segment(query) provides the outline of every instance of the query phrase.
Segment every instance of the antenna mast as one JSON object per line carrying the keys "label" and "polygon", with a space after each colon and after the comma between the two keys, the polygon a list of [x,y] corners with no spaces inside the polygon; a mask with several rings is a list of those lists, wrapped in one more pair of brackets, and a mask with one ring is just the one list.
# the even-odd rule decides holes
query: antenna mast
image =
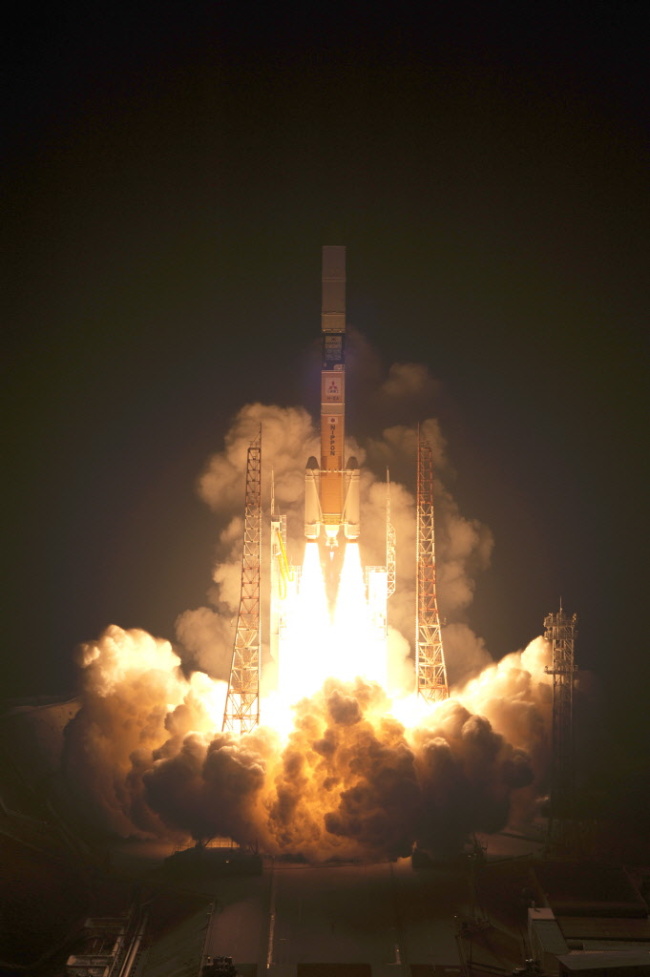
{"label": "antenna mast", "polygon": [[396,586],[396,535],[394,527],[391,521],[390,492],[390,480],[389,471],[387,468],[386,475],[386,555],[387,577],[387,598],[394,594]]}

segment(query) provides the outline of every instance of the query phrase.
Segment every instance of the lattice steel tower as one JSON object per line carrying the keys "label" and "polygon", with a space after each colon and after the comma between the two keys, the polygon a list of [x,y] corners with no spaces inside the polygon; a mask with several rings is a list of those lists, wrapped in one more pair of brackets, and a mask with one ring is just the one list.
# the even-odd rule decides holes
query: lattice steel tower
{"label": "lattice steel tower", "polygon": [[417,472],[417,574],[416,669],[417,693],[427,701],[439,701],[449,696],[437,601],[436,586],[433,489],[433,461],[431,444],[418,433]]}
{"label": "lattice steel tower", "polygon": [[550,840],[561,844],[567,833],[571,831],[570,822],[573,815],[573,784],[574,766],[573,743],[573,693],[576,668],[574,661],[574,647],[577,615],[570,617],[564,612],[560,603],[559,612],[547,614],[544,620],[545,638],[551,645],[552,663],[545,671],[553,676],[552,721],[552,758],[549,831]]}
{"label": "lattice steel tower", "polygon": [[387,597],[391,597],[394,593],[396,588],[396,535],[394,527],[391,521],[390,492],[390,478],[388,468],[386,474],[386,556],[387,578]]}
{"label": "lattice steel tower", "polygon": [[242,734],[255,728],[259,723],[259,698],[261,651],[261,549],[262,527],[261,492],[261,429],[256,438],[250,442],[247,454],[244,537],[243,545],[240,604],[222,730]]}

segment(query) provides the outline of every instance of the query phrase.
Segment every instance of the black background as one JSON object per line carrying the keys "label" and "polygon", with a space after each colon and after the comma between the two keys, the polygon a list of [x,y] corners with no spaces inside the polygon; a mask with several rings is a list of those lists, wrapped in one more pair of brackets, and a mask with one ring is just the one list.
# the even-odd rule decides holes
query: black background
{"label": "black background", "polygon": [[[559,604],[579,614],[578,663],[600,675],[609,699],[605,719],[614,737],[631,752],[647,751],[648,648],[646,355],[648,274],[648,8],[646,3],[438,3],[378,9],[380,5],[171,4],[22,6],[9,24],[4,231],[7,262],[4,501],[7,571],[3,660],[6,695],[61,693],[74,688],[73,647],[114,623],[172,638],[176,614],[205,600],[214,548],[216,521],[195,495],[195,480],[240,406],[253,400],[318,408],[305,374],[306,354],[319,329],[320,245],[343,242],[348,248],[348,318],[379,351],[384,362],[424,362],[444,386],[443,426],[457,477],[452,489],[464,515],[485,521],[496,537],[492,566],[480,579],[470,622],[497,658],[541,633],[543,616]],[[352,405],[349,429],[362,436],[372,427],[360,404]]]}

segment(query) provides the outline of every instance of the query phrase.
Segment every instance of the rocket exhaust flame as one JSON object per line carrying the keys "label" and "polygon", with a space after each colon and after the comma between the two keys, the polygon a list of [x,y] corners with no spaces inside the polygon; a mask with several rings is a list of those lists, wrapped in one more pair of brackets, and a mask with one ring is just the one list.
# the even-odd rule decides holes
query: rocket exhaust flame
{"label": "rocket exhaust flame", "polygon": [[[335,565],[341,571],[333,577],[336,590],[331,595],[328,591],[328,573],[324,573],[319,544],[311,540],[306,544],[304,561],[297,588],[291,600],[285,635],[282,645],[279,666],[278,696],[289,707],[305,696],[314,694],[330,676],[334,676],[344,681],[352,681],[358,678],[385,683],[385,648],[381,647],[372,628],[362,565],[357,543],[347,543],[342,549],[342,561],[337,560]],[[326,557],[326,570],[330,569],[330,559]]]}

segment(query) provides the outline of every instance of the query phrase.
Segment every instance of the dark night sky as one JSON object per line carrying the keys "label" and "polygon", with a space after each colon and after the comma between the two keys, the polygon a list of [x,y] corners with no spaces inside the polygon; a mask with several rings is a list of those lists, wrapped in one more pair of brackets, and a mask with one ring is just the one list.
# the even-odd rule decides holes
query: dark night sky
{"label": "dark night sky", "polygon": [[596,670],[613,693],[614,719],[633,735],[646,730],[647,688],[646,378],[648,263],[648,5],[644,3],[438,3],[428,8],[355,4],[341,17],[335,5],[207,4],[62,5],[17,13],[10,38],[8,143],[5,162],[6,333],[4,506],[8,555],[4,647],[8,694],[63,692],[73,686],[72,648],[113,622],[172,638],[176,614],[205,600],[215,539],[216,522],[194,493],[195,480],[238,407],[254,399],[295,405],[306,401],[305,352],[319,331],[320,245],[343,242],[348,246],[349,319],[378,349],[387,367],[394,360],[424,362],[445,387],[443,422],[457,476],[453,489],[464,514],[487,522],[497,539],[491,569],[480,577],[471,623],[497,657],[533,639],[560,597],[579,617],[579,665]]}

